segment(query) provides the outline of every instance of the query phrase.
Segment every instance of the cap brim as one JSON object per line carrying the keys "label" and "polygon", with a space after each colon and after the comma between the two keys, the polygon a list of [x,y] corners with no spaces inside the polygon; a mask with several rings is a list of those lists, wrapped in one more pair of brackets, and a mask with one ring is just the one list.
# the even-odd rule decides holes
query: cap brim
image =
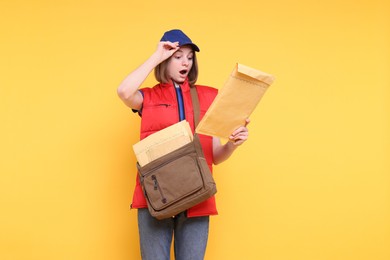
{"label": "cap brim", "polygon": [[188,45],[191,46],[194,51],[199,52],[200,52],[200,50],[198,46],[193,43],[189,43],[181,44],[179,43],[180,48],[182,46]]}

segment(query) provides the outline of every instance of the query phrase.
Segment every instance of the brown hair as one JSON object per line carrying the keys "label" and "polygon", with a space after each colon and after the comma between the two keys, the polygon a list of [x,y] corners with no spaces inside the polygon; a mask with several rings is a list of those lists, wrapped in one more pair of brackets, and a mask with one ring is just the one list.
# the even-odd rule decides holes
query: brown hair
{"label": "brown hair", "polygon": [[[154,72],[155,77],[158,82],[163,83],[168,83],[170,80],[167,74],[167,69],[168,63],[172,56],[170,58],[164,61],[155,67]],[[194,51],[193,53],[193,63],[190,71],[188,75],[188,80],[191,87],[194,86],[197,80],[198,76],[198,65],[196,55]]]}

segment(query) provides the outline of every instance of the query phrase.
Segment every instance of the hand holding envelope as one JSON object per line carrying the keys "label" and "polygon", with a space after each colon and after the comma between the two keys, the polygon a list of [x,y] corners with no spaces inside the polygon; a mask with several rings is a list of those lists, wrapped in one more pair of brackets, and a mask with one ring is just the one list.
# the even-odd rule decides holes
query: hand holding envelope
{"label": "hand holding envelope", "polygon": [[196,129],[197,133],[225,138],[229,137],[231,133],[239,127],[246,125],[246,120],[254,110],[269,86],[273,83],[274,79],[272,75],[254,69],[241,64],[237,64],[233,71],[206,113],[200,122]]}

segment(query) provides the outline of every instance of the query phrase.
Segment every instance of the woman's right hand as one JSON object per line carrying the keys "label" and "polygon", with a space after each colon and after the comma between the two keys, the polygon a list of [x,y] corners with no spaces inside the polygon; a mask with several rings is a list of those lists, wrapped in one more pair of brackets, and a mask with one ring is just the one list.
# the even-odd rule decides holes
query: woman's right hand
{"label": "woman's right hand", "polygon": [[173,42],[166,41],[164,42],[159,42],[157,49],[152,56],[126,77],[119,86],[117,91],[119,96],[123,101],[126,105],[133,109],[139,110],[142,106],[143,102],[143,98],[142,94],[138,91],[138,89],[147,77],[152,70],[159,64],[173,55],[179,48],[179,42]]}
{"label": "woman's right hand", "polygon": [[163,41],[158,43],[157,49],[155,53],[159,57],[160,61],[161,62],[162,62],[170,57],[180,48],[179,46],[179,42],[172,42],[174,43],[167,41]]}

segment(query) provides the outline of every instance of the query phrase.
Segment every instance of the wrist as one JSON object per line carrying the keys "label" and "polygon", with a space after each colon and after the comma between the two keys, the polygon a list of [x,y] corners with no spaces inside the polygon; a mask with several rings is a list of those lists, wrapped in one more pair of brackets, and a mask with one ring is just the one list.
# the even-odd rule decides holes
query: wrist
{"label": "wrist", "polygon": [[163,60],[162,55],[160,53],[156,52],[154,52],[150,57],[149,59],[151,63],[152,63],[154,67],[160,64]]}
{"label": "wrist", "polygon": [[161,59],[161,57],[159,57],[158,53],[153,53],[149,58],[146,63],[150,70],[153,70],[156,66],[162,62]]}
{"label": "wrist", "polygon": [[233,151],[238,147],[234,144],[234,140],[229,140],[225,145],[227,148],[228,149],[232,151]]}

